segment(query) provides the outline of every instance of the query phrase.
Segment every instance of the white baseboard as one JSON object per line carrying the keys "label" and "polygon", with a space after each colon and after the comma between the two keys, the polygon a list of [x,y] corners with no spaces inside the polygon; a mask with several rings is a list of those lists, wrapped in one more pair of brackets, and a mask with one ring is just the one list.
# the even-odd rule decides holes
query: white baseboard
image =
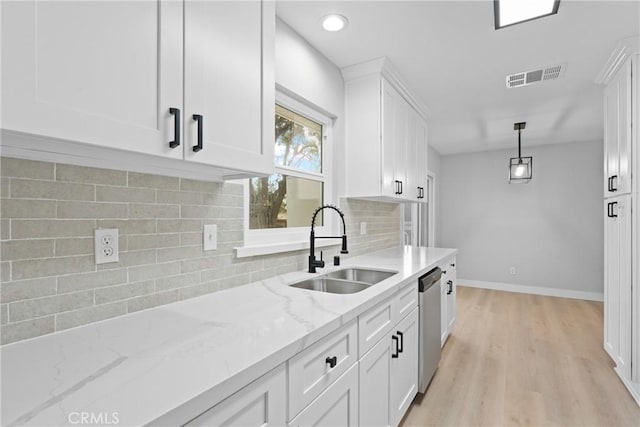
{"label": "white baseboard", "polygon": [[636,402],[640,407],[640,383],[636,383],[632,382],[624,377],[620,372],[617,367],[614,367],[614,370],[625,386]]}
{"label": "white baseboard", "polygon": [[565,289],[529,286],[496,282],[470,280],[458,278],[457,283],[458,286],[498,290],[502,291],[559,297],[597,301],[603,302],[604,297],[603,293],[578,291]]}

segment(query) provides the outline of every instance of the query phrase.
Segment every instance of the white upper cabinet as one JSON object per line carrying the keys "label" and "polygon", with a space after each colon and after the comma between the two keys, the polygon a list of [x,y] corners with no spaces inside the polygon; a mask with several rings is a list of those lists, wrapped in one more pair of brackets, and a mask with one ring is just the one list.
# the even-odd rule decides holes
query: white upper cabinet
{"label": "white upper cabinet", "polygon": [[629,58],[607,85],[604,94],[605,115],[604,174],[604,197],[610,197],[631,193],[631,146],[632,142],[631,97],[631,84],[632,62],[637,60],[637,56]]}
{"label": "white upper cabinet", "polygon": [[[269,1],[213,1],[169,0],[100,1],[19,1],[2,3],[2,130],[11,137],[2,141],[7,155],[39,159],[114,168],[181,175],[185,171],[207,178],[212,176],[229,177],[270,173],[273,167],[275,5]],[[193,152],[198,139],[198,124],[193,115],[202,116],[203,150]]]}
{"label": "white upper cabinet", "polygon": [[[273,36],[263,38],[263,33],[273,35],[275,31],[274,2],[246,1],[197,1],[185,0],[185,7],[185,158],[191,161],[240,170],[246,169],[267,174],[273,171],[274,120],[275,112],[275,89],[273,71],[273,59],[274,41]],[[202,139],[201,150],[197,149],[199,131]]]}
{"label": "white upper cabinet", "polygon": [[182,152],[169,148],[169,141],[173,139],[174,120],[168,108],[182,108],[182,6],[179,2],[149,1],[118,2],[52,1],[2,2],[2,125],[4,129],[124,150],[181,158]]}
{"label": "white upper cabinet", "polygon": [[344,68],[342,72],[346,82],[346,164],[350,166],[346,170],[346,196],[391,201],[426,201],[425,196],[427,169],[427,139],[423,108],[406,88],[388,62],[384,58]]}

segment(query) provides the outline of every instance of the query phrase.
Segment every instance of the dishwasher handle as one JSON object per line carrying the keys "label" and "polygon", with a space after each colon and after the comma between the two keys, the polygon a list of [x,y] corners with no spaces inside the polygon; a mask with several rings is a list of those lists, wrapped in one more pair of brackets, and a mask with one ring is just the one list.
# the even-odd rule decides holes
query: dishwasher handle
{"label": "dishwasher handle", "polygon": [[442,275],[442,271],[439,267],[435,267],[423,276],[419,278],[419,292],[424,292],[434,285],[440,281]]}

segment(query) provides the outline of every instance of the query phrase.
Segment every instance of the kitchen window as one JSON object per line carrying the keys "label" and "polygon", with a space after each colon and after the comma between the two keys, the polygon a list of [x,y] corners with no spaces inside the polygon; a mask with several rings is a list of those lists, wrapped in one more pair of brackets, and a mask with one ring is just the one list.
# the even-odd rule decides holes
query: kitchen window
{"label": "kitchen window", "polygon": [[[278,92],[276,98],[274,157],[275,173],[267,177],[253,178],[245,181],[245,247],[236,249],[238,257],[257,255],[303,249],[308,243],[311,217],[316,208],[331,201],[330,186],[330,141],[333,119],[321,111],[300,99]],[[325,224],[321,213],[316,220],[316,229],[321,230],[327,228],[332,229],[333,219],[327,219],[331,223]]]}

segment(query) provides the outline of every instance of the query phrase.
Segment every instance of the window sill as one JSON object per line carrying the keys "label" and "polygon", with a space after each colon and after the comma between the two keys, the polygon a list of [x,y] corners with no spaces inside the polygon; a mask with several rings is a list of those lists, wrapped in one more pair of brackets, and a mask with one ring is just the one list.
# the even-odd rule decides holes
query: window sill
{"label": "window sill", "polygon": [[[309,249],[309,240],[305,241],[301,241],[281,243],[245,246],[235,248],[237,258],[241,258],[264,255],[288,252]],[[334,241],[323,240],[325,241],[316,241],[315,248],[321,248],[334,246],[338,246],[342,243],[338,240]]]}

